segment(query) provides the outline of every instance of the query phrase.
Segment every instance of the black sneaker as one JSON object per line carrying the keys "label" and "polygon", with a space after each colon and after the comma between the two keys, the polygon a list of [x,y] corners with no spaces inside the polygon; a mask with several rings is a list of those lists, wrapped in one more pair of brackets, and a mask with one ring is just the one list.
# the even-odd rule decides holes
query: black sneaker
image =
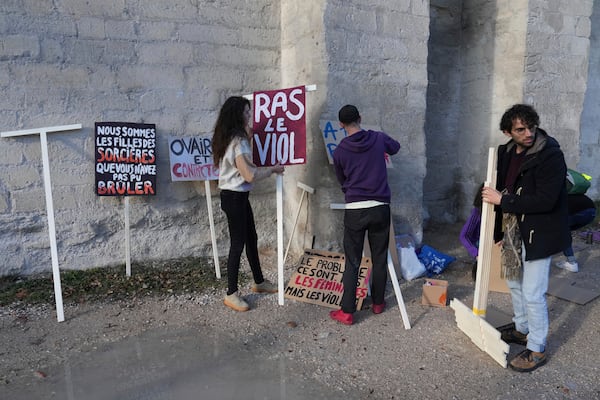
{"label": "black sneaker", "polygon": [[516,371],[521,372],[528,372],[532,371],[545,364],[547,360],[544,352],[536,352],[526,349],[513,358],[509,364],[510,368]]}
{"label": "black sneaker", "polygon": [[525,346],[527,345],[527,335],[520,332],[513,327],[501,331],[501,338],[504,342],[509,343],[513,343]]}

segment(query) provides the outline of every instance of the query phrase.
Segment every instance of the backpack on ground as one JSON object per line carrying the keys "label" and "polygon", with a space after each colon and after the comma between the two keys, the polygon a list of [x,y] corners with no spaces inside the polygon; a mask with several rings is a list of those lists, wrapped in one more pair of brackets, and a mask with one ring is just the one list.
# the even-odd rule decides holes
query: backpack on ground
{"label": "backpack on ground", "polygon": [[572,169],[567,169],[567,173],[566,180],[567,190],[568,194],[583,194],[587,191],[591,184],[592,177],[586,174],[576,171]]}

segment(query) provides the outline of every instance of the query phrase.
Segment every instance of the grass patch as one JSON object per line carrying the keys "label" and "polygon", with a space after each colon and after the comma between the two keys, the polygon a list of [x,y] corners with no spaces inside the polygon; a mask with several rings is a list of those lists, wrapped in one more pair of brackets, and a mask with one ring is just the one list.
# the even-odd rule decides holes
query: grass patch
{"label": "grass patch", "polygon": [[[213,289],[226,289],[226,271],[222,270],[222,277],[219,281],[215,275],[214,265],[206,258],[197,258],[189,257],[173,260],[132,264],[132,277],[126,277],[125,266],[98,268],[83,270],[69,270],[61,271],[61,284],[64,303],[79,303],[95,301],[106,301],[128,299],[145,296],[162,296],[174,294],[197,294]],[[29,277],[7,276],[0,278],[0,307],[17,302],[25,304],[54,304],[54,287],[51,273]],[[246,278],[240,272],[240,281]]]}

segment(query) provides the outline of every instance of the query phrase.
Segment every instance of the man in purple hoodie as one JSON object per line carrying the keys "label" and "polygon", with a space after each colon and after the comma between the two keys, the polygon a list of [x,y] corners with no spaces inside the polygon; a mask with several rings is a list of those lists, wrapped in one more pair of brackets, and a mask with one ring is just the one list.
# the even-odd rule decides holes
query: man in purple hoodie
{"label": "man in purple hoodie", "polygon": [[364,130],[360,127],[361,118],[356,106],[346,105],[339,110],[339,124],[349,135],[340,142],[333,154],[335,173],[345,195],[344,234],[345,269],[343,275],[344,290],[340,310],[330,312],[330,318],[350,326],[353,322],[353,314],[356,310],[356,295],[359,268],[362,257],[365,233],[367,233],[371,252],[372,264],[371,284],[372,310],[375,314],[383,313],[385,306],[385,290],[387,279],[387,259],[390,225],[390,206],[391,193],[387,179],[387,173],[384,152],[391,156],[400,150],[400,144],[383,132]]}

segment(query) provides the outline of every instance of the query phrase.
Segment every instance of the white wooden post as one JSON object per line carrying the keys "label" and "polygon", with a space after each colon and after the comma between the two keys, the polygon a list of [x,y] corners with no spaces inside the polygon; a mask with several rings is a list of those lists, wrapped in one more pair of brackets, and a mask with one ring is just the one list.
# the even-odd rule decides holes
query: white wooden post
{"label": "white wooden post", "polygon": [[[281,175],[277,175],[276,180],[277,223],[277,229],[278,263],[278,305],[284,305],[284,267],[283,246],[283,193],[282,195],[283,187],[283,178]],[[305,91],[316,91],[318,86],[314,85],[305,85]],[[249,100],[253,100],[253,94],[247,94],[242,96],[243,97]]]}
{"label": "white wooden post", "polygon": [[276,192],[277,214],[277,232],[278,264],[278,305],[284,305],[284,271],[283,248],[283,176],[277,173],[276,180]]}
{"label": "white wooden post", "polygon": [[220,279],[221,277],[220,267],[218,257],[218,252],[216,240],[216,236],[214,224],[214,218],[212,208],[212,200],[210,186],[210,182],[207,180],[205,180],[205,190],[207,205],[207,209],[209,217],[209,221],[211,236],[212,247],[213,251],[213,255],[215,267],[215,271],[217,279]]}
{"label": "white wooden post", "polygon": [[125,238],[126,274],[127,278],[131,276],[131,258],[130,235],[130,205],[129,196],[124,196],[125,232]]}
{"label": "white wooden post", "polygon": [[43,175],[47,213],[51,255],[55,299],[58,323],[64,321],[64,311],[63,307],[61,283],[57,251],[56,235],[54,213],[49,164],[47,140],[47,133],[68,131],[81,129],[81,124],[67,125],[16,131],[1,132],[0,137],[12,137],[30,135],[40,135],[41,148],[43,168]]}

